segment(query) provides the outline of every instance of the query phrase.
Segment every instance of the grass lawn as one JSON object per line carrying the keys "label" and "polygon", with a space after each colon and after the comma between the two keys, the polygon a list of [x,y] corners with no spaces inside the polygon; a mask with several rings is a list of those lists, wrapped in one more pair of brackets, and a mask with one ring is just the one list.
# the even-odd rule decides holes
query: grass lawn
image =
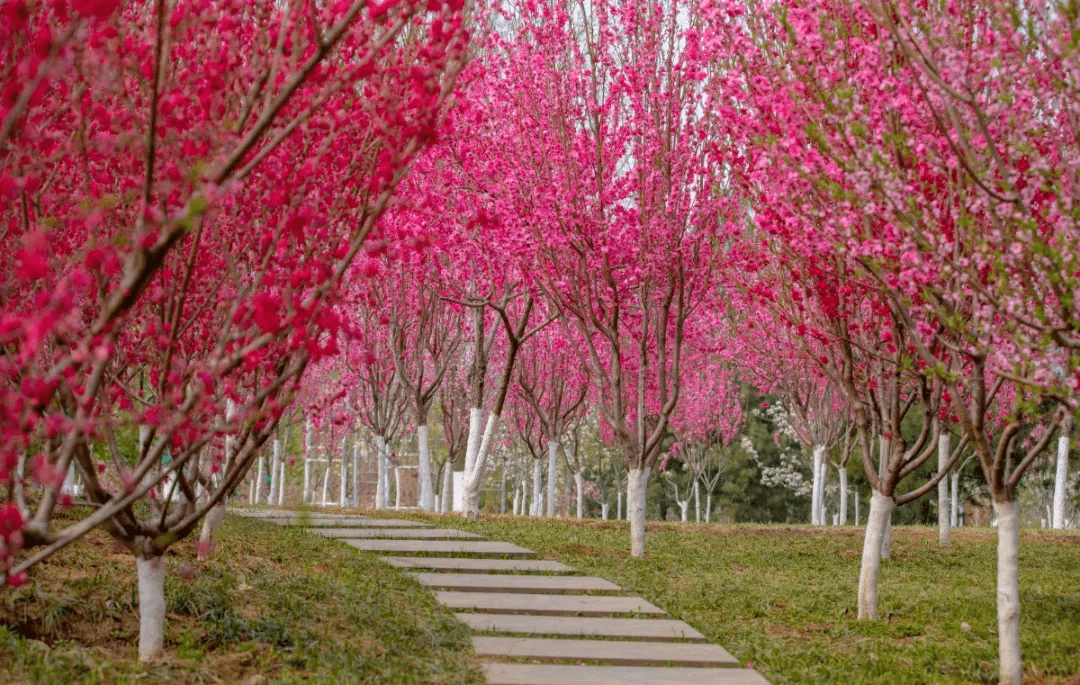
{"label": "grass lawn", "polygon": [[244,685],[291,683],[478,684],[484,681],[469,645],[469,633],[423,589],[407,577],[350,548],[321,537],[232,516],[219,531],[216,555],[206,562],[196,561],[193,539],[176,544],[168,554],[166,656],[161,662],[144,666],[136,661],[137,621],[134,557],[117,550],[109,537],[98,531],[31,571],[31,582],[18,590],[0,589],[0,683],[221,683]]}
{"label": "grass lawn", "polygon": [[[773,684],[857,684],[996,683],[997,663],[995,588],[996,530],[955,529],[951,549],[938,548],[936,529],[910,527],[894,529],[892,559],[882,564],[879,600],[883,621],[857,622],[856,592],[862,539],[862,530],[745,525],[729,526],[650,522],[645,560],[630,559],[627,523],[490,517],[473,524],[454,516],[413,516],[530,547],[540,554],[617,583],[684,620],[764,674]],[[1080,685],[1080,535],[1075,532],[1024,531],[1021,540],[1022,645],[1029,685]]]}

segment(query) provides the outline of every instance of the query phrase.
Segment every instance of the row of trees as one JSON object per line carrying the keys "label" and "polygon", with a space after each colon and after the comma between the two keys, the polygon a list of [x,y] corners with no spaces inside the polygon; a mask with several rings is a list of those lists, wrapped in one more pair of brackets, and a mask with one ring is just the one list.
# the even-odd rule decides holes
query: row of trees
{"label": "row of trees", "polygon": [[[1078,412],[1080,325],[1076,299],[1080,234],[1075,223],[1075,12],[1014,0],[971,6],[836,0],[808,7],[792,2],[534,2],[475,10],[459,2],[238,3],[232,0],[157,1],[125,6],[101,2],[3,5],[0,210],[4,223],[0,453],[2,568],[8,583],[94,526],[104,526],[137,556],[144,619],[141,655],[160,652],[162,554],[237,487],[298,396],[323,424],[367,427],[379,451],[377,507],[387,503],[386,452],[411,424],[418,434],[420,504],[435,505],[428,422],[438,400],[451,458],[462,460],[462,510],[479,516],[479,493],[498,445],[512,434],[533,458],[532,502],[555,503],[552,465],[563,451],[584,500],[584,463],[565,437],[587,408],[595,409],[600,436],[625,468],[631,554],[644,556],[646,490],[650,476],[673,458],[704,473],[701,454],[732,443],[747,412],[745,386],[780,397],[786,428],[813,453],[810,516],[821,523],[827,446],[840,443],[840,483],[854,454],[872,490],[859,589],[859,617],[877,618],[877,579],[893,510],[938,489],[968,450],[975,454],[993,502],[999,529],[998,585],[1002,683],[1020,683],[1017,486]],[[84,479],[92,513],[60,531],[51,526],[72,463]],[[546,457],[550,483],[542,497],[542,462]]]}

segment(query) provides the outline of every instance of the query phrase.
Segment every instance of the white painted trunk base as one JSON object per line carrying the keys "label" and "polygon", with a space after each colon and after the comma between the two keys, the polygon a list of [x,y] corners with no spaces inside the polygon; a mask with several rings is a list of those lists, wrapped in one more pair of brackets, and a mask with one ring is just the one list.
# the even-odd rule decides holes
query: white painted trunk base
{"label": "white painted trunk base", "polygon": [[693,486],[693,494],[695,505],[695,523],[701,523],[701,507],[700,494],[699,481],[695,480]]}
{"label": "white painted trunk base", "polygon": [[959,472],[955,472],[950,476],[951,484],[951,502],[950,525],[955,528],[959,526],[959,500],[958,496]]}
{"label": "white painted trunk base", "polygon": [[997,557],[997,617],[998,621],[1000,685],[1021,685],[1023,681],[1023,669],[1020,639],[1020,605],[1018,575],[1019,553],[1019,527],[1018,508],[1015,501],[1007,502],[994,502],[993,506],[997,519],[998,536]]}
{"label": "white painted trunk base", "polygon": [[[948,475],[943,475],[937,486],[938,502],[939,546],[950,547],[951,537],[950,513]],[[938,445],[938,470],[939,474],[945,471],[949,465],[950,449],[950,438],[947,433],[939,436]]]}
{"label": "white painted trunk base", "polygon": [[839,467],[838,470],[840,485],[840,497],[838,525],[843,526],[847,526],[848,494],[848,477],[846,467]]}
{"label": "white painted trunk base", "polygon": [[[475,519],[479,517],[479,496],[486,466],[486,460],[498,428],[500,419],[498,414],[490,414],[471,468],[467,466],[465,472],[465,479],[462,497],[462,513],[466,518]],[[476,413],[476,426],[479,426],[480,413]],[[471,416],[470,423],[470,437],[473,431],[473,421]]]}
{"label": "white painted trunk base", "polygon": [[442,494],[440,502],[440,512],[447,513],[451,511],[451,506],[453,502],[453,492],[454,488],[452,470],[452,464],[448,457],[444,465],[443,477]]}
{"label": "white painted trunk base", "polygon": [[139,660],[144,662],[153,660],[163,655],[164,637],[164,624],[166,613],[166,605],[164,593],[164,583],[167,565],[163,557],[158,556],[148,559],[136,558],[140,628],[138,646]]}
{"label": "white painted trunk base", "polygon": [[431,473],[430,460],[429,430],[427,425],[422,425],[417,428],[418,438],[418,458],[419,486],[420,490],[419,497],[419,507],[425,511],[434,511],[434,496]]}
{"label": "white painted trunk base", "polygon": [[542,472],[542,462],[538,459],[533,459],[532,489],[532,506],[529,514],[534,517],[539,517],[542,513],[540,508],[541,496]]}
{"label": "white painted trunk base", "polygon": [[583,491],[584,483],[582,471],[576,471],[575,476],[576,502],[576,516],[579,520],[584,517],[584,495]]}
{"label": "white painted trunk base", "polygon": [[1069,463],[1069,434],[1067,433],[1059,437],[1057,453],[1054,488],[1052,516],[1051,525],[1053,529],[1063,529],[1065,525],[1065,511]]}
{"label": "white painted trunk base", "polygon": [[816,445],[813,447],[812,466],[812,491],[811,514],[811,525],[816,526],[824,525],[824,521],[822,516],[823,482],[823,477],[824,455],[825,449],[823,445]]}
{"label": "white painted trunk base", "polygon": [[386,508],[387,497],[386,488],[386,451],[387,447],[385,438],[382,436],[376,436],[376,459],[377,463],[376,470],[376,482],[375,505],[375,510],[381,510]]}
{"label": "white painted trunk base", "polygon": [[603,502],[601,505],[601,512],[602,520],[606,521],[609,517],[610,505],[608,502]]}
{"label": "white painted trunk base", "polygon": [[401,485],[401,468],[396,466],[394,468],[395,492],[395,509],[400,511],[401,505],[402,490]]}
{"label": "white painted trunk base", "polygon": [[882,545],[888,520],[895,505],[894,500],[875,491],[872,495],[862,555],[858,591],[858,619],[875,620],[879,618],[877,597]]}
{"label": "white painted trunk base", "polygon": [[558,444],[555,440],[548,441],[548,463],[547,486],[546,501],[547,499],[546,515],[549,517],[555,517],[557,475],[557,456]]}
{"label": "white painted trunk base", "polygon": [[642,558],[645,553],[645,523],[646,503],[645,498],[648,473],[646,469],[630,469],[629,474],[627,511],[630,522],[631,546],[631,556]]}

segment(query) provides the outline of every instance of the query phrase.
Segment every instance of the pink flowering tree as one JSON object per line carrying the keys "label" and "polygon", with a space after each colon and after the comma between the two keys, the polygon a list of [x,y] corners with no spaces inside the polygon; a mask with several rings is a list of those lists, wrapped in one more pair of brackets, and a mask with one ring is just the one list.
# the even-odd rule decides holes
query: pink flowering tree
{"label": "pink flowering tree", "polygon": [[[153,659],[162,649],[164,550],[194,530],[202,516],[238,486],[294,395],[307,364],[333,352],[340,324],[332,309],[342,275],[373,229],[413,158],[436,134],[468,41],[461,5],[347,2],[288,5],[203,1],[119,6],[118,2],[5,3],[1,11],[0,212],[3,221],[0,390],[0,481],[4,490],[2,574],[16,584],[33,565],[100,524],[133,552],[140,573],[140,657]],[[64,475],[75,464],[94,508],[86,517],[57,531],[51,526]],[[135,514],[134,502],[145,502],[149,515]]]}

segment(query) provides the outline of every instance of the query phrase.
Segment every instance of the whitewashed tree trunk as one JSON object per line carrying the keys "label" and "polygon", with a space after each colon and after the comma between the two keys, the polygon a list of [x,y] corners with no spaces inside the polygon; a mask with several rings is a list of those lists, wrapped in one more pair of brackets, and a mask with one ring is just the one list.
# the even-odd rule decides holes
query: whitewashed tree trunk
{"label": "whitewashed tree trunk", "polygon": [[359,442],[354,438],[352,454],[352,497],[351,502],[353,507],[360,507],[360,467],[361,459]]}
{"label": "whitewashed tree trunk", "polygon": [[[464,482],[462,511],[465,517],[475,519],[479,517],[479,495],[486,466],[486,460],[499,425],[500,416],[495,413],[491,413],[472,463],[472,468],[466,467]],[[471,416],[470,423],[470,440],[472,440],[473,428],[473,421]],[[477,428],[479,425],[479,415],[475,414]]]}
{"label": "whitewashed tree trunk", "polygon": [[548,445],[548,465],[547,486],[546,501],[547,499],[546,515],[549,517],[555,517],[557,476],[558,470],[557,457],[558,443],[554,440],[549,440]]}
{"label": "whitewashed tree trunk", "polygon": [[574,475],[576,494],[576,516],[579,520],[584,517],[584,497],[583,488],[584,486],[583,471],[579,469]]}
{"label": "whitewashed tree trunk", "polygon": [[621,520],[623,517],[623,509],[622,505],[623,503],[622,492],[621,488],[617,490],[617,501],[616,516],[616,520]]}
{"label": "whitewashed tree trunk", "polygon": [[879,618],[877,597],[878,593],[878,581],[881,559],[880,554],[888,520],[895,505],[894,500],[875,491],[872,495],[862,555],[858,591],[858,619],[875,620]]}
{"label": "whitewashed tree trunk", "polygon": [[630,522],[631,544],[631,556],[641,558],[645,553],[645,527],[646,501],[647,469],[631,469],[628,473],[628,488],[627,509]]}
{"label": "whitewashed tree trunk", "polygon": [[693,493],[695,505],[695,523],[701,523],[701,507],[700,494],[699,481],[695,479],[693,486]]}
{"label": "whitewashed tree trunk", "polygon": [[452,464],[449,458],[445,462],[443,475],[442,498],[440,504],[440,511],[443,513],[450,513],[453,502],[453,485]]}
{"label": "whitewashed tree trunk", "polygon": [[255,503],[258,504],[262,502],[262,490],[266,475],[266,459],[264,455],[260,455],[258,459],[258,464],[255,494]]}
{"label": "whitewashed tree trunk", "polygon": [[474,467],[476,458],[481,444],[482,414],[482,409],[474,407],[470,409],[470,415],[469,430],[467,439],[464,470],[467,475]]}
{"label": "whitewashed tree trunk", "polygon": [[419,507],[425,511],[432,511],[434,507],[434,495],[432,483],[430,463],[429,429],[426,424],[418,427],[418,453],[419,493]]}
{"label": "whitewashed tree trunk", "polygon": [[278,493],[281,487],[281,480],[280,476],[282,457],[281,451],[282,447],[281,443],[279,439],[275,439],[273,443],[273,448],[270,473],[271,479],[269,489],[268,504],[273,505],[278,502],[280,498]]}
{"label": "whitewashed tree trunk", "polygon": [[257,495],[257,487],[258,481],[250,471],[248,473],[249,477],[252,477],[249,486],[249,490],[248,505],[257,503],[256,497]]}
{"label": "whitewashed tree trunk", "polygon": [[891,553],[891,510],[889,517],[886,521],[884,530],[880,555],[882,560],[886,560],[890,559]]}
{"label": "whitewashed tree trunk", "polygon": [[681,512],[681,522],[688,522],[688,516],[690,500],[688,497],[685,501],[677,501],[680,507]]}
{"label": "whitewashed tree trunk", "polygon": [[847,526],[848,494],[848,479],[846,467],[842,466],[838,468],[840,488],[840,497],[839,510],[838,525],[843,526]]}
{"label": "whitewashed tree trunk", "polygon": [[607,521],[609,516],[610,504],[606,501],[601,504],[601,510],[602,520]]}
{"label": "whitewashed tree trunk", "polygon": [[401,467],[395,465],[394,470],[395,492],[395,510],[400,510],[401,506],[402,489],[401,486]]}
{"label": "whitewashed tree trunk", "polygon": [[376,458],[377,463],[376,472],[376,483],[375,506],[375,510],[381,510],[386,508],[387,497],[386,488],[386,463],[385,452],[387,448],[386,441],[383,436],[376,436],[377,451]]}
{"label": "whitewashed tree trunk", "polygon": [[464,512],[465,472],[452,472],[452,510],[459,513]]}
{"label": "whitewashed tree trunk", "polygon": [[816,526],[823,525],[820,514],[822,494],[822,467],[824,459],[824,445],[814,445],[812,455],[812,490],[811,513],[811,525]]}
{"label": "whitewashed tree trunk", "polygon": [[1018,547],[1019,520],[1016,501],[993,503],[998,525],[997,570],[997,615],[998,621],[1000,685],[1021,685],[1023,681],[1023,666],[1021,656],[1020,631],[1020,605],[1018,575],[1019,552]]}
{"label": "whitewashed tree trunk", "polygon": [[311,476],[311,460],[305,457],[304,466],[304,473],[302,497],[302,503],[306,505],[309,501],[309,496]]}
{"label": "whitewashed tree trunk", "polygon": [[951,474],[951,508],[950,523],[952,527],[959,527],[959,499],[958,494],[960,473],[957,471]]}
{"label": "whitewashed tree trunk", "polygon": [[707,492],[706,499],[705,522],[709,523],[711,522],[712,500],[712,494],[711,490]]}
{"label": "whitewashed tree trunk", "polygon": [[[884,529],[880,551],[881,559],[886,560],[890,558],[891,548],[891,515],[892,509],[890,508],[884,524]],[[880,480],[884,480],[888,467],[888,463],[891,452],[891,441],[883,438],[880,443],[879,473],[878,476]],[[870,520],[871,514],[868,514],[868,527],[870,524]],[[873,510],[873,502],[871,502],[871,513]],[[875,581],[875,594],[876,592],[876,579]]]}
{"label": "whitewashed tree trunk", "polygon": [[512,515],[516,517],[519,515],[519,508],[521,495],[521,491],[519,487],[515,485],[513,492],[512,507]]}
{"label": "whitewashed tree trunk", "polygon": [[[949,495],[948,490],[948,478],[943,476],[937,485],[938,497],[939,541],[939,545],[945,547],[950,546],[951,537]],[[949,433],[939,434],[938,445],[938,469],[939,473],[946,471],[949,466],[950,456]]]}
{"label": "whitewashed tree trunk", "polygon": [[286,485],[286,463],[283,461],[280,465],[280,470],[278,488],[278,504],[279,506],[283,505]]}
{"label": "whitewashed tree trunk", "polygon": [[826,526],[828,521],[826,514],[825,494],[826,488],[828,462],[824,455],[824,447],[822,447],[822,456],[819,467],[820,472],[820,476],[818,480],[818,488],[819,492],[818,499],[818,521],[820,526]]}
{"label": "whitewashed tree trunk", "polygon": [[164,640],[164,623],[166,615],[166,605],[164,593],[164,583],[167,567],[164,557],[156,556],[148,559],[136,558],[139,613],[140,626],[138,646],[139,660],[143,662],[154,660],[163,654]]}
{"label": "whitewashed tree trunk", "polygon": [[1063,434],[1059,437],[1058,444],[1054,488],[1052,518],[1051,525],[1053,529],[1063,529],[1065,525],[1066,494],[1068,480],[1070,431],[1063,429]]}
{"label": "whitewashed tree trunk", "polygon": [[331,473],[331,469],[332,463],[329,457],[330,453],[328,449],[326,464],[324,471],[322,492],[321,495],[321,506],[327,506],[328,500],[328,491]]}
{"label": "whitewashed tree trunk", "polygon": [[542,462],[538,459],[533,459],[533,466],[532,493],[532,506],[529,514],[534,517],[538,517],[542,515],[541,506],[542,467]]}

